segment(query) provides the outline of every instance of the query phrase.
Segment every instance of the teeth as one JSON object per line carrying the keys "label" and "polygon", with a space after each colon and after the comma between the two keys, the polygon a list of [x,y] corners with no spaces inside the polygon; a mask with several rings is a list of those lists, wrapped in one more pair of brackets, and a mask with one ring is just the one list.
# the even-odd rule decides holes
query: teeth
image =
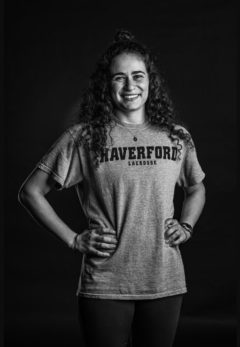
{"label": "teeth", "polygon": [[128,100],[132,100],[137,98],[139,95],[137,94],[133,95],[125,95],[124,98]]}

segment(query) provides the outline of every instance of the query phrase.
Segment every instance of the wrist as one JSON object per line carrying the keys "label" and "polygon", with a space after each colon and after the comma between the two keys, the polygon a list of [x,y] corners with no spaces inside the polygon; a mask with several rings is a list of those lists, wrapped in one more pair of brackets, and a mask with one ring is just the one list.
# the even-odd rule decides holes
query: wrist
{"label": "wrist", "polygon": [[186,233],[190,235],[189,236],[188,238],[189,238],[191,237],[193,233],[193,229],[192,225],[186,222],[180,222],[180,224],[184,230],[184,232],[188,232]]}
{"label": "wrist", "polygon": [[191,235],[189,231],[187,231],[183,226],[182,228],[183,232],[185,236],[185,240],[184,238],[183,243],[187,242],[191,237]]}
{"label": "wrist", "polygon": [[75,250],[77,247],[77,238],[79,235],[78,233],[74,233],[74,234],[69,243],[69,247],[73,250]]}

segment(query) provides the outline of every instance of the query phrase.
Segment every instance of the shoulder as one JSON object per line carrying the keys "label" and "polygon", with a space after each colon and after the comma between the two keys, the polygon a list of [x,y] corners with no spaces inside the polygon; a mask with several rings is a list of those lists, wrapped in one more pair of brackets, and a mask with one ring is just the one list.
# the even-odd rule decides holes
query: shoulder
{"label": "shoulder", "polygon": [[174,127],[175,131],[180,132],[183,134],[189,134],[187,135],[191,136],[189,130],[184,126],[179,124],[175,124]]}
{"label": "shoulder", "polygon": [[186,126],[179,124],[175,124],[174,127],[173,135],[177,137],[184,147],[186,146],[188,148],[192,148],[194,147],[194,143],[191,132],[190,131]]}
{"label": "shoulder", "polygon": [[71,137],[74,141],[77,141],[82,135],[82,133],[84,129],[84,124],[82,123],[78,123],[73,125],[72,125],[65,130],[65,134],[66,134]]}
{"label": "shoulder", "polygon": [[182,158],[186,158],[191,152],[195,151],[195,145],[190,132],[185,126],[180,124],[176,124],[174,128],[173,137],[175,139],[177,146],[180,151],[182,151]]}

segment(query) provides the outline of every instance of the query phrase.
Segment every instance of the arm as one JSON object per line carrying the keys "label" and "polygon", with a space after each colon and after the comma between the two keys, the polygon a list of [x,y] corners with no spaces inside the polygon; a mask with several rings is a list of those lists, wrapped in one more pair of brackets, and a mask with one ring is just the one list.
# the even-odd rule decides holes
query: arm
{"label": "arm", "polygon": [[183,203],[181,215],[180,220],[181,223],[184,222],[190,224],[193,228],[200,216],[204,206],[205,202],[205,187],[203,183],[202,182],[193,186],[184,188],[185,196],[184,202]]}
{"label": "arm", "polygon": [[110,256],[109,252],[111,252],[115,249],[117,242],[115,238],[115,233],[107,228],[102,228],[87,230],[80,234],[76,233],[63,222],[49,203],[45,196],[53,189],[56,183],[49,175],[40,169],[36,169],[25,181],[20,189],[18,196],[19,201],[23,206],[35,220],[39,224],[49,231],[56,235],[60,239],[66,243],[71,248],[77,249],[83,253],[91,253],[103,257]]}
{"label": "arm", "polygon": [[[189,223],[193,228],[199,218],[203,209],[205,202],[205,188],[202,182],[193,186],[184,188],[185,196],[183,203],[181,215],[180,219],[180,223]],[[186,236],[186,232],[182,226],[181,226],[177,220],[171,219],[170,218],[165,221],[166,232],[165,233],[166,242],[172,246],[176,246],[185,241],[191,236],[189,235]]]}
{"label": "arm", "polygon": [[36,222],[54,234],[59,238],[65,242],[69,247],[73,247],[74,236],[75,238],[76,233],[72,230],[61,220],[52,207],[49,203],[45,196],[53,189],[56,183],[49,175],[40,169],[36,169],[27,179],[24,183],[20,189],[18,196],[19,201],[28,212],[32,216]]}

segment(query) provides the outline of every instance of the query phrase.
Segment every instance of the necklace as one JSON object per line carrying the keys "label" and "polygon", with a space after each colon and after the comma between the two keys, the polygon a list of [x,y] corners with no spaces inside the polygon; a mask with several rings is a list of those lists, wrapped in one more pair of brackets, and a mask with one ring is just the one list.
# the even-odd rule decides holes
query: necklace
{"label": "necklace", "polygon": [[[137,136],[132,133],[132,131],[130,131],[128,127],[125,126],[124,129],[125,127],[125,131],[126,130],[133,136],[133,140],[134,142],[138,141],[138,140]],[[137,129],[136,128],[136,130],[137,130]]]}
{"label": "necklace", "polygon": [[136,142],[138,141],[138,137],[136,136],[136,132],[139,132],[147,127],[148,123],[148,121],[146,121],[142,123],[137,124],[135,123],[130,123],[121,121],[117,118],[114,115],[115,122],[117,123],[123,128],[129,132],[132,136],[133,141]]}

